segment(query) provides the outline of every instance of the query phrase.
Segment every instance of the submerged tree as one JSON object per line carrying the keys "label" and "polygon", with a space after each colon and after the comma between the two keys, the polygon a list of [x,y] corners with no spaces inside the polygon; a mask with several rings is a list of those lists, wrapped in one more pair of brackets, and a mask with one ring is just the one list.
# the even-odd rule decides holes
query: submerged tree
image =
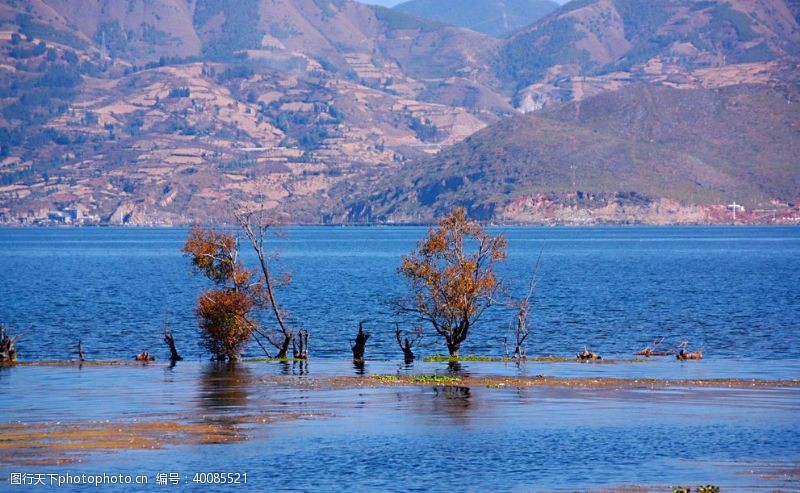
{"label": "submerged tree", "polygon": [[[298,340],[294,341],[294,331],[289,328],[285,317],[277,301],[276,292],[276,282],[270,269],[265,243],[269,231],[274,224],[264,208],[254,210],[239,210],[234,213],[237,223],[250,243],[257,256],[261,273],[259,283],[253,287],[260,306],[265,308],[272,312],[278,324],[278,329],[264,335],[271,344],[278,350],[277,358],[282,359],[287,357],[288,351],[293,342],[300,345],[300,350],[295,352],[298,358],[303,359],[307,358],[307,346],[308,336],[307,332],[298,333]],[[282,284],[287,284],[291,281],[287,273],[283,279]]]}
{"label": "submerged tree", "polygon": [[249,285],[251,274],[240,262],[238,244],[233,234],[198,229],[194,229],[181,250],[190,257],[195,268],[210,280],[215,283],[216,287],[203,292],[198,299],[197,313],[201,329],[202,345],[211,352],[218,361],[237,360],[243,348],[257,329],[256,322],[251,315],[255,305],[253,286]]}
{"label": "submerged tree", "polygon": [[[277,349],[276,359],[286,358],[294,338],[294,331],[290,329],[276,298],[277,284],[272,274],[266,249],[267,234],[273,223],[263,209],[253,211],[239,210],[234,213],[237,222],[256,255],[259,263],[259,271],[250,271],[241,263],[239,245],[235,235],[228,233],[221,233],[199,229],[193,230],[182,251],[190,256],[196,269],[217,285],[216,289],[206,290],[199,299],[197,311],[203,336],[203,345],[212,352],[218,360],[235,359],[250,339],[254,339],[269,356],[269,352],[256,335],[261,336]],[[265,310],[273,315],[278,327],[274,330],[261,330],[254,314],[259,310]],[[305,333],[301,344],[307,344],[308,337]],[[289,283],[287,274],[281,284]],[[305,357],[307,348],[300,352]]]}
{"label": "submerged tree", "polygon": [[535,290],[541,259],[541,251],[540,253],[529,283],[527,292],[524,297],[517,299],[512,299],[511,304],[516,310],[516,322],[514,331],[515,335],[515,349],[512,358],[519,362],[523,361],[526,357],[526,352],[525,343],[530,333],[530,328],[529,324],[531,311],[533,307],[531,300]]}
{"label": "submerged tree", "polygon": [[467,337],[472,326],[490,305],[501,284],[494,271],[496,264],[506,258],[506,239],[502,236],[491,236],[476,222],[468,218],[463,208],[458,208],[440,221],[437,229],[430,229],[427,238],[421,241],[416,251],[404,257],[400,271],[408,280],[412,295],[399,303],[403,311],[410,312],[431,323],[438,334],[445,338],[450,356],[457,357],[462,343]]}

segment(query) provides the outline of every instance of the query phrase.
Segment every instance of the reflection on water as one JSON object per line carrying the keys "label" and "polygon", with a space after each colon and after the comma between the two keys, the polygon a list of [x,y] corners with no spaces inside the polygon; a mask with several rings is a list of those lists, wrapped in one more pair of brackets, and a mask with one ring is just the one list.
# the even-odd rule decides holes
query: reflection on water
{"label": "reflection on water", "polygon": [[249,367],[231,361],[230,363],[210,363],[204,367],[200,376],[199,395],[198,402],[202,408],[212,411],[233,411],[246,408],[249,395],[249,390],[253,383]]}
{"label": "reflection on water", "polygon": [[471,398],[470,388],[461,386],[449,386],[433,387],[433,400],[432,411],[434,415],[446,415],[451,417],[457,422],[465,422],[468,417],[472,403]]}
{"label": "reflection on water", "polygon": [[285,376],[303,376],[309,374],[309,369],[308,360],[294,360],[290,361],[282,361],[278,362],[280,369],[280,373]]}

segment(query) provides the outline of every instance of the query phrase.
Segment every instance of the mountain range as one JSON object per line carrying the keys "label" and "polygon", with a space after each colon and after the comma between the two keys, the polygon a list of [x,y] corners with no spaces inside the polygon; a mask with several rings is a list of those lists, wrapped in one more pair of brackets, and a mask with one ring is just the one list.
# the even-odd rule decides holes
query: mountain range
{"label": "mountain range", "polygon": [[[482,220],[525,223],[728,222],[732,200],[744,206],[739,220],[789,222],[797,216],[800,193],[798,83],[800,52],[800,3],[795,0],[575,0],[512,32],[480,32],[463,27],[468,9],[438,8],[417,0],[389,9],[343,0],[1,0],[0,17],[0,222],[19,224],[77,221],[117,224],[175,224],[229,221],[231,207],[263,204],[288,221],[300,223],[379,222],[428,222],[458,204]],[[469,5],[511,10],[535,2],[470,1]]]}

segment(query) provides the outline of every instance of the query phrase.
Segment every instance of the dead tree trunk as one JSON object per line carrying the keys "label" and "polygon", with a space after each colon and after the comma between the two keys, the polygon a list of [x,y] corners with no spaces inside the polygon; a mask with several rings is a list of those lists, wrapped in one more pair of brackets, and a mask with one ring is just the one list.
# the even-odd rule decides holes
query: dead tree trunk
{"label": "dead tree trunk", "polygon": [[274,314],[280,328],[279,333],[283,340],[279,342],[268,338],[270,342],[279,351],[275,358],[282,359],[286,358],[290,344],[294,347],[294,333],[288,326],[276,299],[274,280],[270,271],[264,244],[267,233],[272,224],[267,220],[264,209],[256,211],[236,211],[234,215],[237,222],[250,242],[257,256],[262,273],[263,287],[263,293],[269,307]]}
{"label": "dead tree trunk", "polygon": [[294,359],[301,360],[307,360],[308,356],[308,331],[301,328],[298,332],[297,336],[292,339],[293,353]]}
{"label": "dead tree trunk", "polygon": [[173,335],[169,332],[164,332],[164,341],[168,346],[171,354],[170,357],[170,361],[173,362],[181,361],[183,359],[177,351]]}
{"label": "dead tree trunk", "polygon": [[359,322],[359,329],[357,335],[355,339],[355,344],[351,347],[353,355],[353,362],[357,365],[364,365],[364,357],[366,344],[371,334],[363,332],[363,322]]}
{"label": "dead tree trunk", "polygon": [[422,337],[421,330],[412,340],[407,336],[403,337],[401,329],[399,328],[399,324],[396,324],[396,339],[400,347],[404,354],[404,362],[408,364],[412,363],[415,358],[412,348]]}
{"label": "dead tree trunk", "polygon": [[523,361],[526,357],[524,344],[529,334],[528,318],[529,312],[529,303],[527,298],[519,303],[517,318],[517,324],[515,330],[515,349],[512,358],[519,362]]}
{"label": "dead tree trunk", "polygon": [[0,363],[14,363],[17,359],[16,347],[15,346],[18,337],[11,337],[6,331],[4,327],[0,324]]}
{"label": "dead tree trunk", "polygon": [[527,295],[515,303],[517,310],[517,317],[515,331],[515,348],[512,358],[521,363],[526,357],[526,353],[525,342],[530,333],[529,319],[532,306],[531,299],[535,291],[541,262],[542,252],[540,251],[529,283]]}

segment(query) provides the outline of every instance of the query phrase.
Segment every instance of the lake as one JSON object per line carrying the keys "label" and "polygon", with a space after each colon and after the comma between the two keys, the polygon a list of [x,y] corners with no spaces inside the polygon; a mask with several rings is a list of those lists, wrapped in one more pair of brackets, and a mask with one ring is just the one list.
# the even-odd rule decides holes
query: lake
{"label": "lake", "polygon": [[[498,270],[512,292],[523,292],[540,251],[542,260],[535,300],[528,354],[571,355],[587,346],[604,356],[627,357],[662,335],[666,345],[688,340],[690,348],[701,348],[708,359],[781,360],[798,358],[800,340],[800,228],[677,228],[635,228],[497,228],[508,237],[508,259]],[[161,340],[165,323],[174,334],[185,358],[203,359],[193,307],[199,292],[210,284],[192,272],[180,249],[189,232],[182,229],[0,229],[0,321],[25,335],[19,343],[20,358],[27,360],[75,358],[75,345],[80,338],[89,359],[129,358],[145,349],[163,358],[169,355]],[[279,293],[279,299],[295,325],[309,329],[312,358],[348,358],[359,320],[372,335],[367,350],[367,359],[399,359],[402,355],[394,339],[394,321],[409,329],[417,323],[396,315],[390,302],[407,288],[397,270],[403,255],[411,252],[426,229],[413,227],[342,228],[338,227],[300,227],[287,230],[287,236],[276,241],[277,273],[290,272],[294,282]],[[491,309],[475,327],[460,353],[503,356],[503,337],[512,337],[513,312]],[[446,353],[445,346],[428,327],[422,353]],[[263,356],[257,345],[249,346],[246,356]],[[246,250],[245,259],[252,265],[256,258]]]}
{"label": "lake", "polygon": [[[671,491],[670,486],[716,484],[726,492],[800,491],[800,391],[776,381],[800,379],[800,230],[795,228],[505,228],[509,257],[499,270],[512,293],[524,290],[540,251],[542,262],[535,298],[528,354],[570,356],[587,345],[609,362],[462,363],[460,368],[421,360],[406,366],[394,339],[394,322],[411,329],[416,322],[394,314],[390,301],[406,291],[396,268],[425,233],[424,227],[342,228],[292,227],[275,245],[277,272],[290,271],[294,282],[279,294],[293,322],[312,333],[308,365],[250,361],[231,366],[211,363],[200,347],[193,307],[198,293],[207,286],[180,253],[187,229],[0,229],[0,321],[24,336],[19,343],[21,365],[0,370],[0,490],[86,491],[86,485],[38,486],[11,483],[16,474],[118,474],[147,476],[149,485],[102,485],[101,491],[146,491],[178,488],[154,484],[159,474],[175,474],[181,489],[251,491]],[[513,378],[564,377],[592,381],[618,377],[634,384],[599,388],[584,386],[498,387],[465,383],[335,387],[325,382],[333,378],[369,379],[371,375],[507,376]],[[504,337],[511,337],[512,312],[498,308],[487,312],[462,349],[462,354],[502,356]],[[665,350],[684,340],[705,353],[703,361],[678,362],[672,357],[635,361],[633,353],[663,335]],[[365,369],[352,366],[350,347],[360,319],[370,333]],[[247,473],[247,485],[210,486],[193,482],[197,473]],[[161,337],[166,323],[186,359],[171,368]],[[79,338],[90,360],[124,360],[128,362],[76,365],[45,361],[74,359]],[[445,345],[428,331],[419,355],[445,353]],[[143,349],[159,358],[147,366],[130,361]],[[673,384],[655,387],[635,382],[645,378],[672,379]],[[738,382],[696,386],[695,380],[737,378]],[[750,388],[749,378],[776,382]],[[251,345],[245,356],[263,356],[257,345]]]}

